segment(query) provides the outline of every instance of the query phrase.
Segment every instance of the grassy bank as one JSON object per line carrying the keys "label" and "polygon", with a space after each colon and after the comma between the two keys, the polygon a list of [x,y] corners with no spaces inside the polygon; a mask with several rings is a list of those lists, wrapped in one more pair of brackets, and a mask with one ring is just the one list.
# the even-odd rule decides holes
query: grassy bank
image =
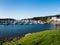
{"label": "grassy bank", "polygon": [[46,30],[46,31],[34,33],[30,34],[26,36],[25,36],[19,40],[15,41],[16,42],[10,41],[12,42],[6,42],[2,44],[5,45],[60,45],[60,30]]}

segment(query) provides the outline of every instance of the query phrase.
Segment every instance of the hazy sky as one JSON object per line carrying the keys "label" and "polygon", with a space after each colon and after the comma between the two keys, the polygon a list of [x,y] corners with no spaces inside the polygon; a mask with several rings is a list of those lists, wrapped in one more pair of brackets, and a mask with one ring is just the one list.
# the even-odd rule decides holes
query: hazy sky
{"label": "hazy sky", "polygon": [[51,15],[60,14],[60,0],[0,0],[0,18],[14,18],[18,19],[27,18],[35,17],[38,16],[36,17],[40,16],[44,16]]}

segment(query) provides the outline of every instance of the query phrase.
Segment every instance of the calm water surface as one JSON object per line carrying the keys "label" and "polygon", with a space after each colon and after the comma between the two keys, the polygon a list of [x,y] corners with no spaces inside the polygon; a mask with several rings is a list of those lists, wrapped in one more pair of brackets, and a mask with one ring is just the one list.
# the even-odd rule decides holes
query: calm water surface
{"label": "calm water surface", "polygon": [[12,36],[16,36],[23,35],[29,33],[37,32],[46,30],[50,30],[60,28],[60,25],[47,24],[29,24],[25,25],[0,25],[0,37],[5,37]]}

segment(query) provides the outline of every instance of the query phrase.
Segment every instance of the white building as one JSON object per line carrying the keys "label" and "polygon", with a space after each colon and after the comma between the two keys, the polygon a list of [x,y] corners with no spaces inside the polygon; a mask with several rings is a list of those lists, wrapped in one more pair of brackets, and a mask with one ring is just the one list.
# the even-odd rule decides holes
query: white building
{"label": "white building", "polygon": [[56,17],[52,17],[51,20],[56,21],[60,21],[60,18]]}

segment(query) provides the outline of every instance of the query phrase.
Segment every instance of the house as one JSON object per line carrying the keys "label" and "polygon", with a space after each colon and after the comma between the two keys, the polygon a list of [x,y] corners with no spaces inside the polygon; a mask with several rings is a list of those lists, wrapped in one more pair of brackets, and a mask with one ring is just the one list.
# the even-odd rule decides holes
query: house
{"label": "house", "polygon": [[0,24],[12,24],[17,20],[14,19],[7,18],[3,19],[0,19]]}
{"label": "house", "polygon": [[60,18],[56,17],[52,17],[51,20],[56,21],[60,21]]}

